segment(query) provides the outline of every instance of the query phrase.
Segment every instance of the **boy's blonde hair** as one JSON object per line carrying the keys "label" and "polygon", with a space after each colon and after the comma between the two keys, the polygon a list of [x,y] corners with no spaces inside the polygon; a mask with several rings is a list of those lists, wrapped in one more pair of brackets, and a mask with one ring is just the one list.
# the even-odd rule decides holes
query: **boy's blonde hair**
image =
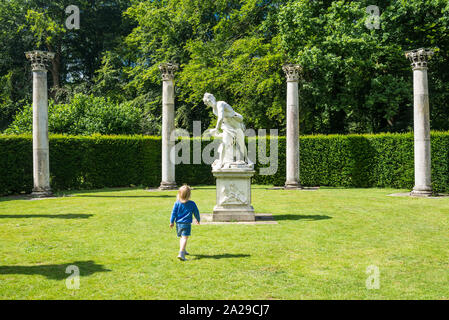
{"label": "boy's blonde hair", "polygon": [[187,203],[185,202],[189,201],[191,194],[191,187],[186,184],[185,184],[179,188],[177,196],[177,200],[178,200],[182,203]]}

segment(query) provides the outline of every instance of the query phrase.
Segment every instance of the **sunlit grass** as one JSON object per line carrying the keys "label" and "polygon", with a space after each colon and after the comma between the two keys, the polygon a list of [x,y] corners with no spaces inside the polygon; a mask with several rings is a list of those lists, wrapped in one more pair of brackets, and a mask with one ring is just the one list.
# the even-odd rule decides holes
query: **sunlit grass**
{"label": "sunlit grass", "polygon": [[[317,191],[297,191],[269,190],[264,186],[253,186],[253,202],[256,212],[271,213],[277,217],[278,225],[194,225],[188,247],[191,256],[187,262],[177,261],[178,240],[174,231],[168,228],[170,212],[176,195],[175,191],[153,192],[137,189],[114,189],[78,192],[56,199],[33,201],[10,198],[0,198],[0,298],[5,299],[294,299],[449,299],[449,198],[427,199],[386,196],[401,190],[373,189],[341,189],[323,188]],[[202,213],[211,213],[215,199],[215,187],[196,187],[192,194]],[[80,290],[69,290],[66,286],[66,267],[73,264],[80,268]],[[380,269],[380,289],[368,290],[366,286],[367,268],[372,264]]]}

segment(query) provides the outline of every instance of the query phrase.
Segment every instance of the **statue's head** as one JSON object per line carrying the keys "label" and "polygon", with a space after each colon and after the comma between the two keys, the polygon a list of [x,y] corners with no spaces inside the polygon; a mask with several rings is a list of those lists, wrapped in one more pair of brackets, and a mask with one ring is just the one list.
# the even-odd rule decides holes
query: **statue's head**
{"label": "statue's head", "polygon": [[207,105],[213,107],[216,105],[216,101],[215,97],[211,94],[209,93],[205,93],[203,98],[203,102]]}

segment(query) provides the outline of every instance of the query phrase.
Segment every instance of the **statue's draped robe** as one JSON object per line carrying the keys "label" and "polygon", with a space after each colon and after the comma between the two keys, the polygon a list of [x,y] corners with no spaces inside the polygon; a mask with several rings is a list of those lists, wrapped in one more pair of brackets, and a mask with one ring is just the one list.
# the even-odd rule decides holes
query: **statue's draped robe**
{"label": "statue's draped robe", "polygon": [[[218,150],[219,154],[220,153],[225,151],[224,162],[233,162],[234,152],[238,158],[240,148],[236,145],[237,143],[237,136],[240,132],[240,135],[244,135],[245,126],[240,118],[234,116],[238,114],[234,112],[231,106],[229,106],[225,101],[218,101],[217,106],[218,110],[222,109],[226,111],[224,111],[223,121],[221,127],[222,132],[223,130],[222,137],[223,141]],[[229,109],[232,110],[233,115],[230,115]],[[244,155],[239,156],[243,158]],[[238,159],[243,160],[245,159]]]}

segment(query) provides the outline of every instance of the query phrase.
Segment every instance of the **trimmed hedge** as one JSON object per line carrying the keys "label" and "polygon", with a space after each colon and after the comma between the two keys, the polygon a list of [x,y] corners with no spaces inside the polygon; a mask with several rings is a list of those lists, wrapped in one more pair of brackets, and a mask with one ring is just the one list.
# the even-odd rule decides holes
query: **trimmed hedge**
{"label": "trimmed hedge", "polygon": [[[127,136],[103,136],[99,135],[87,136],[74,136],[52,135],[50,139],[50,161],[51,183],[53,190],[86,189],[121,186],[138,185],[155,185],[160,182],[160,168],[161,146],[159,137]],[[0,134],[0,194],[9,194],[23,192],[30,193],[33,187],[32,142],[32,137],[27,135],[12,136]]]}
{"label": "trimmed hedge", "polygon": [[[414,181],[413,148],[413,133],[400,134],[352,135],[328,135],[302,136],[300,144],[301,160],[300,175],[301,183],[306,186],[365,187],[388,187],[412,189]],[[161,137],[143,136],[74,136],[52,135],[50,139],[50,159],[51,185],[54,190],[89,189],[108,187],[121,187],[133,185],[151,187],[158,187],[161,179]],[[0,135],[0,195],[31,192],[33,182],[32,175],[32,137],[28,135]],[[449,132],[432,132],[432,177],[434,190],[438,192],[449,192]],[[176,166],[177,184],[188,183],[193,185],[214,183],[210,165],[202,164],[181,164]],[[278,137],[278,169],[275,175],[264,176],[259,174],[260,165],[256,163],[256,174],[252,182],[259,184],[283,185],[285,181],[285,137]],[[206,141],[201,144],[203,148],[210,142]],[[268,142],[267,151],[271,150]]]}

